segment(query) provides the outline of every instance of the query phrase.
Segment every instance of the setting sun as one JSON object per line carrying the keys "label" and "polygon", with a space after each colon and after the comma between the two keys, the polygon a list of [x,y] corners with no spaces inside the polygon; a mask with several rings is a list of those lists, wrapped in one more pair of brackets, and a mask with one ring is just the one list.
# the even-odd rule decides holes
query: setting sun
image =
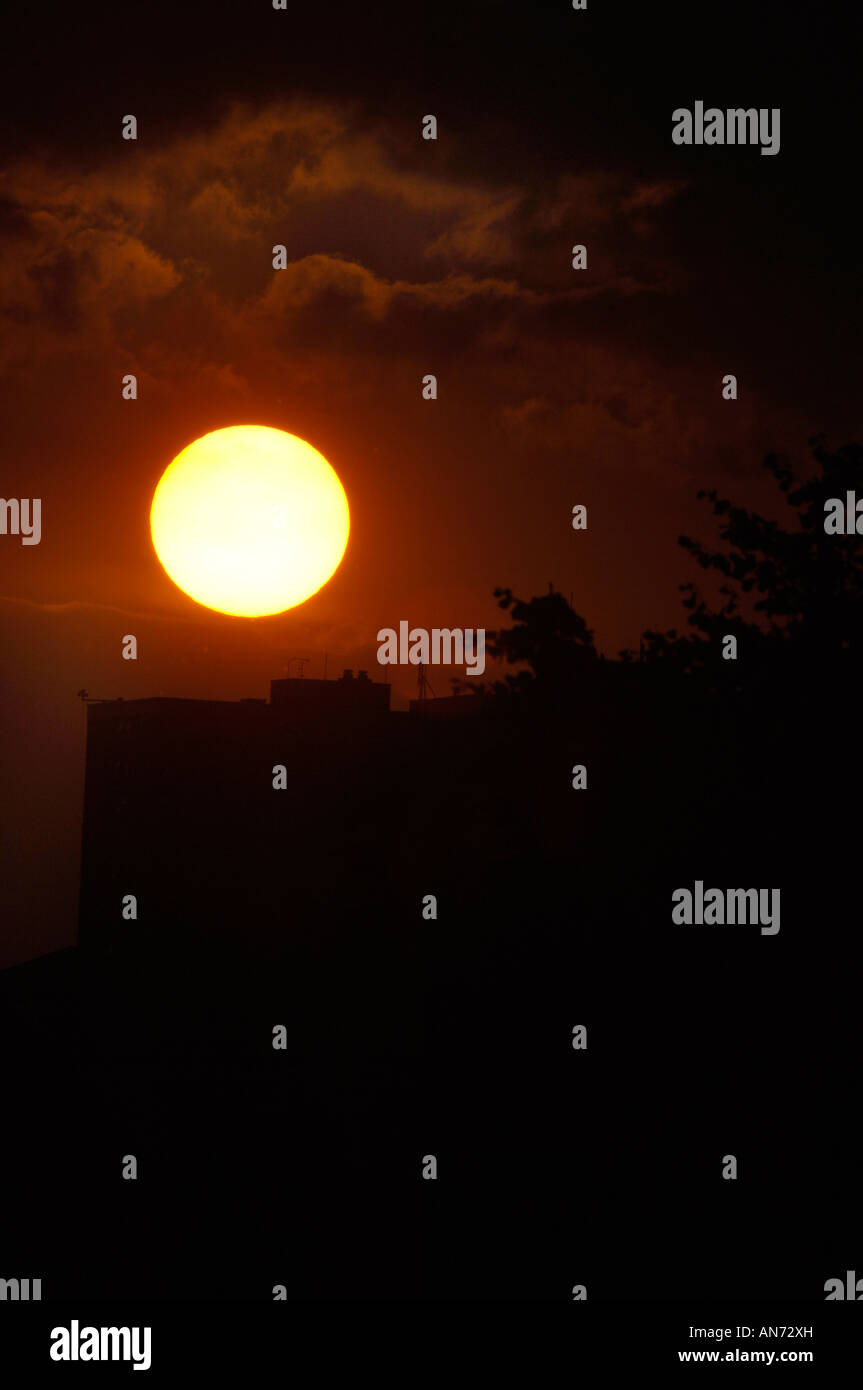
{"label": "setting sun", "polygon": [[149,521],[154,548],[169,577],[197,603],[231,615],[256,616],[279,613],[303,602],[324,585],[338,567],[346,548],[350,524],[347,498],[339,478],[327,460],[313,446],[287,432],[263,426],[238,426],[217,430],[194,441],[173,460],[157,484]]}

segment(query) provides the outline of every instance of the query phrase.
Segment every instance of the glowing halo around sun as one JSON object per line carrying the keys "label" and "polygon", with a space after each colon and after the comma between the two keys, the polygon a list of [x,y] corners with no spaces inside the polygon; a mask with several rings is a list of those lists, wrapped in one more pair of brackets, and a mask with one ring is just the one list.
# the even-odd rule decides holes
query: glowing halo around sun
{"label": "glowing halo around sun", "polygon": [[315,448],[298,437],[279,429],[249,425],[221,429],[200,437],[180,452],[165,471],[154,492],[150,515],[151,539],[161,564],[175,584],[199,604],[230,615],[256,617],[278,613],[302,603],[324,585],[338,567],[347,546],[350,523],[347,497],[335,470]]}

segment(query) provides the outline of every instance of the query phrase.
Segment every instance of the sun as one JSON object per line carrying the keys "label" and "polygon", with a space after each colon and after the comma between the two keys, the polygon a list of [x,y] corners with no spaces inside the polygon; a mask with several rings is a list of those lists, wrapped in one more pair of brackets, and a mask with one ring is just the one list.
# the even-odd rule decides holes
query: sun
{"label": "sun", "polygon": [[171,579],[196,602],[230,615],[256,617],[278,613],[304,602],[330,579],[345,553],[350,525],[347,496],[335,471],[319,451],[300,438],[279,429],[246,424],[222,429],[203,435],[180,452],[162,475],[154,493],[150,515],[151,536],[158,558]]}

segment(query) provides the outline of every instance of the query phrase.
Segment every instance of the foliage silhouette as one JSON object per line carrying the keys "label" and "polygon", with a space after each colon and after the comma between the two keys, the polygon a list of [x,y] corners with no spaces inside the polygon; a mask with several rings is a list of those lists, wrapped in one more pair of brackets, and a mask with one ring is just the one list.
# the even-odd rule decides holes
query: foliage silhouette
{"label": "foliage silhouette", "polygon": [[788,461],[772,453],[763,461],[793,512],[795,525],[786,527],[719,496],[716,490],[701,490],[698,495],[711,503],[714,517],[719,520],[722,548],[714,549],[683,535],[678,543],[694,557],[700,568],[722,575],[720,606],[712,608],[693,582],[679,585],[691,633],[645,631],[642,647],[647,661],[670,660],[690,671],[715,665],[723,636],[730,632],[746,643],[748,656],[768,660],[777,672],[786,668],[789,657],[798,665],[805,655],[832,666],[839,662],[848,670],[859,666],[863,612],[863,559],[855,537],[826,535],[824,528],[825,502],[853,490],[863,495],[863,447],[853,442],[831,452],[820,434],[809,441],[817,469],[804,480],[796,477]]}

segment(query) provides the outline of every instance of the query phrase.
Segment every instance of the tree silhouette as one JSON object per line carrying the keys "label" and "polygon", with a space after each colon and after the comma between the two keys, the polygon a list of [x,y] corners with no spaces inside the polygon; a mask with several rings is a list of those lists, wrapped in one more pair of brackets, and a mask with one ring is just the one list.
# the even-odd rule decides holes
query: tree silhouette
{"label": "tree silhouette", "polygon": [[492,693],[498,697],[519,695],[541,698],[557,697],[577,690],[586,674],[595,668],[599,659],[593,640],[594,633],[550,582],[548,593],[526,600],[517,598],[510,588],[495,587],[494,594],[500,608],[511,613],[513,621],[512,627],[490,631],[486,635],[486,650],[493,659],[522,667],[519,671],[480,689],[475,682],[452,682],[456,690]]}
{"label": "tree silhouette", "polygon": [[648,660],[670,660],[692,671],[714,661],[722,635],[733,633],[746,639],[749,653],[769,656],[782,666],[786,657],[808,653],[824,661],[842,661],[846,668],[859,663],[863,614],[863,560],[856,536],[827,535],[824,530],[825,504],[831,497],[845,499],[847,490],[863,494],[863,446],[851,443],[831,453],[820,434],[809,441],[817,468],[807,479],[800,481],[787,461],[772,453],[765,458],[764,466],[774,478],[793,512],[794,524],[788,528],[719,496],[716,490],[699,490],[698,497],[708,499],[720,524],[721,549],[712,549],[684,535],[678,540],[702,568],[722,575],[720,606],[712,608],[693,582],[680,585],[691,634],[646,632],[643,651]]}
{"label": "tree silhouette", "polygon": [[[721,575],[719,604],[712,606],[693,581],[679,585],[687,615],[688,632],[645,630],[639,655],[647,668],[664,667],[669,676],[705,674],[710,688],[747,690],[753,696],[759,682],[789,678],[806,685],[840,669],[844,682],[863,672],[863,555],[856,535],[828,535],[824,528],[827,502],[853,492],[863,498],[863,446],[852,442],[831,452],[822,434],[808,440],[816,468],[805,480],[797,476],[787,460],[772,452],[763,461],[789,507],[789,524],[784,525],[721,497],[715,489],[698,491],[698,498],[708,500],[719,525],[719,548],[683,535],[677,540],[703,570]],[[512,615],[512,626],[487,633],[487,651],[492,658],[522,668],[489,685],[468,681],[453,681],[456,691],[531,698],[544,703],[567,700],[590,685],[604,697],[615,685],[615,673],[632,668],[637,653],[622,651],[619,662],[607,662],[597,654],[593,631],[551,583],[547,593],[524,601],[506,587],[493,590],[499,607]],[[733,633],[746,663],[722,661],[722,638]]]}

